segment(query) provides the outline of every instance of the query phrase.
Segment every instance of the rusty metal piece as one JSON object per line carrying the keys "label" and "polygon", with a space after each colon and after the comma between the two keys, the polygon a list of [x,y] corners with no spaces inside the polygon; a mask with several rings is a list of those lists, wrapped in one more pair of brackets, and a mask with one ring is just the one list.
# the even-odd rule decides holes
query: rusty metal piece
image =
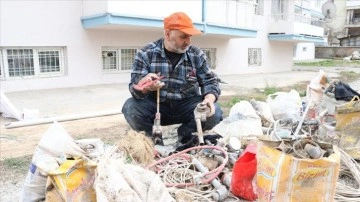
{"label": "rusty metal piece", "polygon": [[282,140],[280,144],[278,147],[275,148],[278,150],[285,153],[290,153],[292,150],[292,146],[285,144],[284,140],[283,142]]}

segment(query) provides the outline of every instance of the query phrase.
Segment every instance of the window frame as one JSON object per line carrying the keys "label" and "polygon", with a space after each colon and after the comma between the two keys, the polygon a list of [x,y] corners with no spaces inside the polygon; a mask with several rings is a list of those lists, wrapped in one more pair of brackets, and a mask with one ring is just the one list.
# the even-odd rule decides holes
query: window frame
{"label": "window frame", "polygon": [[[121,63],[122,65],[122,50],[127,50],[125,49],[133,50],[137,51],[135,52],[133,60],[131,64],[133,64],[137,52],[139,51],[140,47],[130,47],[132,46],[121,47],[115,46],[117,47],[112,47],[106,46],[108,47],[102,47],[101,50],[101,58],[102,56],[101,62],[102,60],[101,68],[102,72],[106,74],[119,73],[124,73],[131,72],[132,70],[132,65],[130,69],[128,69],[122,70]],[[103,52],[105,52],[106,51],[116,51],[116,69],[110,69],[112,70],[104,69],[104,65]]]}
{"label": "window frame", "polygon": [[[64,47],[50,46],[52,47],[37,47],[31,46],[27,47],[21,46],[16,46],[12,47],[8,46],[10,47],[0,47],[0,60],[1,60],[0,64],[1,72],[2,70],[0,77],[2,80],[9,80],[28,79],[54,77],[64,76],[66,71],[66,48]],[[21,50],[24,49],[28,49],[32,50],[32,58],[34,66],[34,75],[16,76],[10,76],[9,71],[8,55],[7,52],[9,50]],[[41,51],[56,51],[58,52],[59,64],[59,71],[55,72],[41,72],[41,68],[39,60],[39,52],[43,52]]]}
{"label": "window frame", "polygon": [[[200,48],[204,53],[206,57],[208,62],[209,62],[209,66],[212,70],[216,69],[217,65],[216,66],[217,60],[216,56],[217,50],[216,48]],[[206,53],[208,50],[210,57],[210,59]]]}
{"label": "window frame", "polygon": [[[112,48],[108,48],[104,50],[104,49],[101,50],[101,54],[102,70],[103,73],[114,73],[119,72],[119,56],[118,58],[119,53],[118,49]],[[115,60],[116,64],[115,65],[115,69],[105,69],[104,66],[105,65],[104,62],[105,62],[104,59],[105,56],[104,55],[103,56],[104,52],[116,52],[116,56]]]}

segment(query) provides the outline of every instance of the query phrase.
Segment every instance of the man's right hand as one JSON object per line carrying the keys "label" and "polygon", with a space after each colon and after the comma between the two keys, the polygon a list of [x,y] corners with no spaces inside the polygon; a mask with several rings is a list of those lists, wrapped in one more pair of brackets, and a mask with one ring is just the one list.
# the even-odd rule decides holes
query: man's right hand
{"label": "man's right hand", "polygon": [[[162,88],[165,84],[165,83],[160,81],[160,75],[158,74],[153,73],[149,73],[141,79],[138,83],[137,86],[145,86],[143,89],[139,89],[135,88],[135,89],[140,90],[144,93],[147,93],[149,91],[155,91],[160,88]],[[146,84],[147,83],[151,83],[151,85],[146,86]],[[156,81],[154,83],[154,80],[158,80]]]}

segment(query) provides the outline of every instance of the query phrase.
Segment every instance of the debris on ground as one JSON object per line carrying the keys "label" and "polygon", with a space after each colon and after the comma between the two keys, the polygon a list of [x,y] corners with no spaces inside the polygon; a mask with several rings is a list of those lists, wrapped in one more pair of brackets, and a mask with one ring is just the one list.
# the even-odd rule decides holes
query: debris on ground
{"label": "debris on ground", "polygon": [[360,55],[359,51],[354,51],[351,55],[343,58],[343,59],[348,61],[353,60],[360,60]]}
{"label": "debris on ground", "polygon": [[[22,197],[36,195],[36,199],[54,198],[65,201],[72,201],[78,199],[79,195],[87,196],[89,201],[233,201],[237,200],[278,201],[357,201],[360,196],[360,117],[360,104],[359,93],[341,81],[329,81],[324,71],[319,71],[318,76],[311,80],[306,90],[307,96],[302,99],[296,90],[271,94],[265,102],[254,100],[241,100],[232,107],[228,116],[210,131],[198,131],[185,143],[178,142],[172,133],[163,134],[164,145],[154,145],[152,140],[143,133],[129,130],[126,137],[121,139],[115,145],[105,145],[98,139],[74,140],[56,123],[47,131],[34,154],[28,179],[37,174],[42,177],[37,181],[26,180]],[[46,138],[50,133],[59,142],[56,146]],[[70,175],[74,171],[79,171],[79,175]],[[87,194],[85,190],[93,190],[92,194]],[[63,181],[55,180],[58,175]],[[53,152],[53,147],[60,148]],[[68,181],[76,183],[70,185]]]}
{"label": "debris on ground", "polygon": [[0,90],[0,113],[2,117],[11,118],[18,120],[23,120],[23,115],[20,110],[17,109],[10,101],[1,89]]}

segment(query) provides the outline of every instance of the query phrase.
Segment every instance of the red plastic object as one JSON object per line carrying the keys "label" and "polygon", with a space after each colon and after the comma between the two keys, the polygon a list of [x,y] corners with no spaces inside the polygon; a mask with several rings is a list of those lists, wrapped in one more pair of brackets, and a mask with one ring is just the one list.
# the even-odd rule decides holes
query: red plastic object
{"label": "red plastic object", "polygon": [[140,83],[134,85],[134,88],[139,91],[141,91],[145,88],[150,86],[156,82],[164,77],[165,76],[159,76],[161,77],[150,80],[142,82],[138,82]]}
{"label": "red plastic object", "polygon": [[233,168],[232,174],[231,185],[230,189],[233,194],[244,199],[253,201],[257,199],[257,195],[254,191],[253,183],[253,179],[256,173],[257,166],[256,155],[256,146],[255,144],[251,144],[247,146],[247,147],[244,151],[242,156],[238,159]]}

